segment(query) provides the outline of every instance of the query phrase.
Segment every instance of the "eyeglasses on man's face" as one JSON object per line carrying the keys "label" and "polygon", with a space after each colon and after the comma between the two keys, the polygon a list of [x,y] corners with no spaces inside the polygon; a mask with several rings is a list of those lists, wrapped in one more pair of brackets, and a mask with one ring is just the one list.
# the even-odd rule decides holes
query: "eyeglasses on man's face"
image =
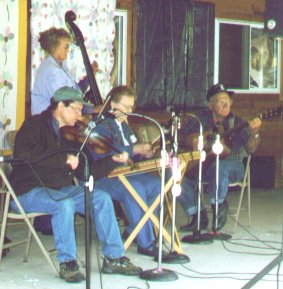
{"label": "eyeglasses on man's face", "polygon": [[125,104],[121,102],[117,103],[127,111],[130,112],[128,111],[133,111],[134,109],[134,105],[130,104]]}
{"label": "eyeglasses on man's face", "polygon": [[70,105],[68,106],[66,107],[68,107],[72,109],[72,110],[78,114],[82,114],[82,107],[80,108]]}
{"label": "eyeglasses on man's face", "polygon": [[215,101],[215,104],[222,107],[223,106],[230,106],[232,104],[232,100],[230,99],[219,99]]}

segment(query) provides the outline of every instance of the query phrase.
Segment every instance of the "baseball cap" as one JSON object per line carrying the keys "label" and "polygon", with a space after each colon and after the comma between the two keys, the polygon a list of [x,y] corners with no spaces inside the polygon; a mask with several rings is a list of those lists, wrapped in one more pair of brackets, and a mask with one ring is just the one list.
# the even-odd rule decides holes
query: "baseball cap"
{"label": "baseball cap", "polygon": [[85,101],[82,96],[82,93],[78,90],[71,87],[69,87],[65,86],[57,90],[54,94],[52,98],[53,98],[54,102],[67,101],[72,101],[81,103],[86,106],[91,107],[93,107],[93,105],[89,103],[85,102]]}
{"label": "baseball cap", "polygon": [[230,97],[235,93],[232,91],[230,91],[226,90],[225,86],[221,83],[218,83],[216,84],[209,89],[206,96],[208,102],[210,98],[215,95],[222,92],[226,92]]}

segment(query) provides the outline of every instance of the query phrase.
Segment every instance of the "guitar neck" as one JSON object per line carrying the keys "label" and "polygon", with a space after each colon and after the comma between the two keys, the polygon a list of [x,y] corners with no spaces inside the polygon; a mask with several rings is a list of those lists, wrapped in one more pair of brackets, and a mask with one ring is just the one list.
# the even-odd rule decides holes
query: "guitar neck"
{"label": "guitar neck", "polygon": [[[254,118],[259,118],[262,120],[266,120],[271,119],[275,116],[278,117],[281,113],[282,108],[280,107],[264,113],[260,114]],[[225,132],[224,132],[223,136],[224,140],[226,138],[232,137],[230,136],[235,132],[239,131],[248,126],[250,124],[246,121],[243,122],[230,129]]]}
{"label": "guitar neck", "polygon": [[223,137],[224,139],[227,138],[231,137],[232,134],[236,132],[241,130],[249,125],[248,122],[245,122],[241,123],[238,125],[230,129],[223,133]]}

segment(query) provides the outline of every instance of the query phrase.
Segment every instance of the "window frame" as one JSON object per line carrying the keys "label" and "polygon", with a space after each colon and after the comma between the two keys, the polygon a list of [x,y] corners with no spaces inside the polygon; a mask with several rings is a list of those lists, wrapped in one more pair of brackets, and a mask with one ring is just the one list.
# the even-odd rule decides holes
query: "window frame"
{"label": "window frame", "polygon": [[[238,20],[234,20],[222,18],[215,18],[215,35],[214,42],[215,40],[214,46],[215,50],[214,51],[214,60],[215,58],[214,67],[214,83],[219,83],[219,62],[220,40],[220,24],[231,24],[245,26],[250,26],[251,30],[253,28],[259,29],[260,28],[264,29],[264,23],[248,21]],[[280,93],[280,89],[281,55],[281,43],[277,38],[277,60],[278,58],[277,67],[277,88],[258,88],[254,87],[244,88],[233,88],[227,87],[238,93],[260,94],[276,94]],[[247,69],[248,75],[250,75],[250,65],[251,57],[250,59],[251,44],[251,35],[249,39],[249,47],[250,45],[249,54],[249,66]]]}
{"label": "window frame", "polygon": [[[115,44],[113,43],[114,63],[113,70],[112,68],[111,74],[111,78],[112,76],[113,71],[115,68],[115,63],[117,60],[117,74],[115,78],[113,80],[113,85],[126,85],[127,77],[127,27],[127,23],[128,11],[123,9],[115,9],[114,16],[114,18],[118,17],[117,18],[122,20],[123,21],[118,21],[118,23],[120,30],[116,31],[115,40],[117,36],[118,38],[117,47],[114,47]],[[122,35],[120,35],[119,31],[123,31]],[[114,50],[114,48],[118,48],[118,50]]]}

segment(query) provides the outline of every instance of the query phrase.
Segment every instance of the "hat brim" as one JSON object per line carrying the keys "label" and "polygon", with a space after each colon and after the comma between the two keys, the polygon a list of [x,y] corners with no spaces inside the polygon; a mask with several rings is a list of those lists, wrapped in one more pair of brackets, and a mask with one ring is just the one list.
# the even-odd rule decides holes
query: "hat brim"
{"label": "hat brim", "polygon": [[218,91],[207,98],[207,102],[208,101],[214,96],[220,93],[223,93],[224,92],[228,94],[230,98],[231,97],[236,93],[233,91],[224,90],[220,90]]}
{"label": "hat brim", "polygon": [[83,106],[90,107],[94,107],[94,105],[90,103],[83,101],[84,100],[80,98],[76,99],[78,98],[71,98],[73,99],[59,100],[60,101],[68,101],[81,103]]}

